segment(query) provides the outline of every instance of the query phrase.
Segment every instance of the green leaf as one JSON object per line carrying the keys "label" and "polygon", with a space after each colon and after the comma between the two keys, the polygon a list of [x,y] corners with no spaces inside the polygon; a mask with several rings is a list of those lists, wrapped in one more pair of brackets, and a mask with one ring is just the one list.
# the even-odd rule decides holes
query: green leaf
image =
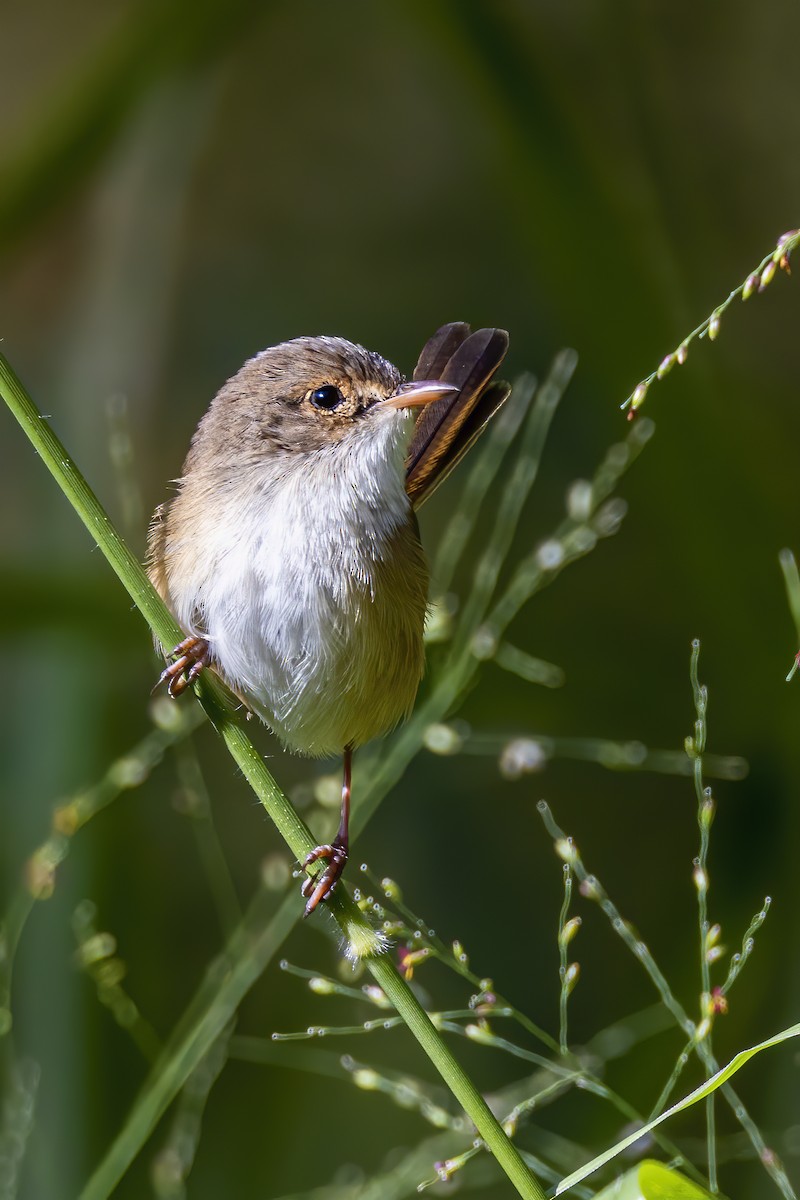
{"label": "green leaf", "polygon": [[[671,1116],[688,1108],[711,1094],[724,1083],[752,1057],[761,1051],[800,1034],[800,1022],[762,1042],[740,1052],[727,1064],[696,1089],[656,1118],[562,1180],[556,1188],[555,1195],[559,1195],[586,1178]],[[673,1193],[664,1193],[665,1200]],[[683,1193],[674,1193],[680,1197]]]}
{"label": "green leaf", "polygon": [[709,1200],[711,1194],[680,1174],[661,1163],[653,1160],[645,1160],[596,1195],[595,1200]]}

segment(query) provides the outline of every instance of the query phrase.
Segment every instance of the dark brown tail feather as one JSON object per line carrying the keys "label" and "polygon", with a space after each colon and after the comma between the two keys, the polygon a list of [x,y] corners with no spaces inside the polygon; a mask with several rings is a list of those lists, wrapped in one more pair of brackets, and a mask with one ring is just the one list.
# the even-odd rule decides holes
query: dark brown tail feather
{"label": "dark brown tail feather", "polygon": [[470,326],[464,322],[455,322],[443,326],[427,341],[421,353],[412,378],[416,381],[439,379],[448,362],[459,346],[471,333]]}
{"label": "dark brown tail feather", "polygon": [[507,397],[510,390],[506,384],[492,383],[492,377],[504,358],[508,345],[508,335],[501,329],[484,329],[468,335],[468,326],[457,323],[443,327],[426,343],[414,374],[414,379],[439,378],[458,386],[459,392],[435,402],[425,409],[417,423],[407,458],[406,489],[415,509],[421,505],[457,464]]}

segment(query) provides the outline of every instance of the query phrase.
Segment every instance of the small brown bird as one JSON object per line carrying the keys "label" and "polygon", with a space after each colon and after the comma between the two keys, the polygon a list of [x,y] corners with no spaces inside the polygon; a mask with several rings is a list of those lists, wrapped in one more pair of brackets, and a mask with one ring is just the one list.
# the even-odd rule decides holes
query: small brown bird
{"label": "small brown bird", "polygon": [[[306,856],[304,870],[321,858],[328,864],[320,875],[305,880],[306,917],[331,893],[347,861],[352,755],[355,748],[390,729],[410,713],[423,671],[428,572],[414,512],[453,468],[509,394],[509,385],[492,379],[509,346],[506,332],[454,323],[442,327],[425,345],[410,383],[383,357],[337,337],[304,337],[269,348],[248,361],[220,390],[197,427],[174,497],[156,510],[149,531],[148,568],[150,579],[188,636],[168,656],[174,660],[160,676],[175,698],[209,666],[293,751],[318,757],[344,753],[341,827],[334,839]],[[424,407],[415,425],[412,410]]]}

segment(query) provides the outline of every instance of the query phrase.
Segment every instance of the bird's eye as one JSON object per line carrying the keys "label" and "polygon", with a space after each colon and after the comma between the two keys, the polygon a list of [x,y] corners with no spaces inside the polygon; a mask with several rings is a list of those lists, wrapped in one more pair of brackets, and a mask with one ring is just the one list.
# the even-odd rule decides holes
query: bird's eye
{"label": "bird's eye", "polygon": [[344,398],[339,388],[333,385],[323,385],[313,391],[310,395],[310,401],[316,408],[328,411],[332,411],[342,403]]}

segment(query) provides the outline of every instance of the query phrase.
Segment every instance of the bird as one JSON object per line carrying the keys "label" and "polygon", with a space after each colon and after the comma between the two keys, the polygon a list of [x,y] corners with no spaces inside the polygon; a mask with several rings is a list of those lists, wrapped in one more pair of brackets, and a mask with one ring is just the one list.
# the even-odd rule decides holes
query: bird
{"label": "bird", "polygon": [[424,669],[423,637],[428,600],[429,572],[415,513],[462,458],[509,395],[509,385],[494,378],[510,342],[506,331],[454,322],[444,325],[426,342],[410,381],[383,356],[338,336],[298,337],[256,353],[222,386],[197,426],[173,496],[156,509],[149,527],[146,566],[150,579],[187,637],[164,655],[168,662],[159,680],[175,699],[211,668],[289,751],[314,757],[343,756],[340,826],[334,839],[309,852],[302,864],[306,917],[331,895],[347,863],[353,753],[358,747],[393,728],[411,712]]}

